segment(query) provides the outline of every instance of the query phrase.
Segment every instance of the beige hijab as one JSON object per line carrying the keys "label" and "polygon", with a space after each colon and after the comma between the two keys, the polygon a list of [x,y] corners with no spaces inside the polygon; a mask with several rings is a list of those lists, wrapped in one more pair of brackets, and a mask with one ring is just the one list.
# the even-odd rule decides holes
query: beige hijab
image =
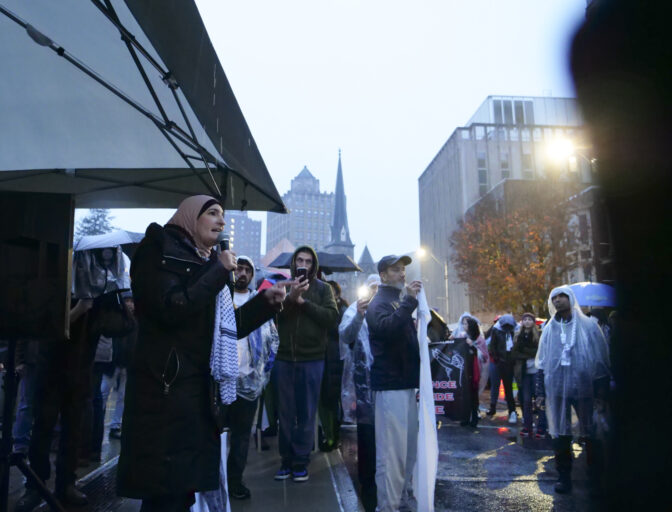
{"label": "beige hijab", "polygon": [[199,214],[206,203],[211,202],[220,203],[214,198],[207,195],[195,195],[187,198],[182,201],[174,215],[169,220],[167,224],[176,225],[185,230],[195,242],[197,251],[201,256],[205,258],[209,257],[211,251],[211,247],[202,246],[196,236]]}

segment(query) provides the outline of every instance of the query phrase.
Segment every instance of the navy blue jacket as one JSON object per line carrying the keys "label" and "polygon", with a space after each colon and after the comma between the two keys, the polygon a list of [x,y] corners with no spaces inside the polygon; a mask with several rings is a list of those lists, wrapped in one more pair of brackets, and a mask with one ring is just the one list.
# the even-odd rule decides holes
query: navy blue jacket
{"label": "navy blue jacket", "polygon": [[419,388],[420,357],[416,330],[412,316],[412,312],[417,308],[418,302],[416,298],[407,295],[400,302],[400,290],[389,286],[381,285],[376,294],[367,308],[366,319],[368,326],[371,351],[374,359],[371,369],[371,387],[374,391]]}

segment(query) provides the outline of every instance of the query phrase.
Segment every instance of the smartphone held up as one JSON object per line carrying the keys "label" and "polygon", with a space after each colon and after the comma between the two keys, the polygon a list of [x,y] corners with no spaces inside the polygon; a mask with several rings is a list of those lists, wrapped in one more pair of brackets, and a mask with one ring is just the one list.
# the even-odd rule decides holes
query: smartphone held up
{"label": "smartphone held up", "polygon": [[297,267],[296,272],[296,278],[301,281],[307,279],[307,268],[303,267]]}

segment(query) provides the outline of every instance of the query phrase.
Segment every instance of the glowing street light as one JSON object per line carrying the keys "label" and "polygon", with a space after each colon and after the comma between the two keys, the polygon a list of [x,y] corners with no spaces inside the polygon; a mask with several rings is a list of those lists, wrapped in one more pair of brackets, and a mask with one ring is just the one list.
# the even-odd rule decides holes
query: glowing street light
{"label": "glowing street light", "polygon": [[449,318],[449,309],[448,286],[448,264],[447,260],[442,261],[444,262],[439,261],[436,257],[431,251],[426,248],[421,246],[417,249],[415,253],[419,260],[425,260],[428,256],[438,264],[443,266],[443,271],[444,276],[445,296],[445,312],[446,318]]}
{"label": "glowing street light", "polygon": [[547,153],[549,158],[557,162],[565,162],[572,158],[575,158],[575,148],[573,143],[571,140],[564,138],[557,138],[547,144]]}

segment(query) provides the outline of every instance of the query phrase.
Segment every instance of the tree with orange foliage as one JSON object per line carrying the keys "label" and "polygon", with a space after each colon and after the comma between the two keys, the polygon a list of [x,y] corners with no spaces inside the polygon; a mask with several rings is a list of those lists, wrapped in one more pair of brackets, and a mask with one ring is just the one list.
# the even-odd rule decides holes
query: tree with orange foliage
{"label": "tree with orange foliage", "polygon": [[567,202],[561,199],[551,190],[541,191],[537,190],[533,200],[516,202],[516,206],[508,211],[499,210],[491,204],[483,206],[466,217],[451,237],[450,242],[454,250],[452,259],[460,280],[468,285],[469,292],[482,300],[485,308],[503,311],[529,311],[541,316],[548,316],[546,299],[551,288],[558,285],[570,265],[566,254],[573,239],[569,218],[570,214]]}

